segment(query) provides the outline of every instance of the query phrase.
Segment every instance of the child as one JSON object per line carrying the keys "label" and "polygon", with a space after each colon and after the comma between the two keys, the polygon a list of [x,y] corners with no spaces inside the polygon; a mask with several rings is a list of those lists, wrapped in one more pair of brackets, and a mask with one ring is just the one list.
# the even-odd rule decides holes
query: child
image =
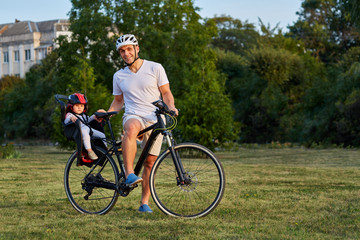
{"label": "child", "polygon": [[[82,124],[80,125],[83,141],[84,146],[88,153],[89,159],[94,160],[99,159],[93,150],[92,151],[90,140],[90,128],[86,125],[90,122],[95,119],[95,116],[88,117],[86,114],[87,108],[87,99],[83,94],[79,93],[75,93],[70,95],[68,99],[67,113],[65,117],[64,123],[66,124],[71,121],[75,123],[78,118]],[[95,129],[91,129],[93,137],[103,139],[105,138],[105,134]]]}

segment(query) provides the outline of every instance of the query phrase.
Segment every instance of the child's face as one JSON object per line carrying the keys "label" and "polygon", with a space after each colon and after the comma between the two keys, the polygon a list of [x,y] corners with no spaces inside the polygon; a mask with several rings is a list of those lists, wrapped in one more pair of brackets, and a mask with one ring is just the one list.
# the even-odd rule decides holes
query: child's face
{"label": "child's face", "polygon": [[73,107],[73,111],[75,114],[79,114],[83,113],[84,109],[84,104],[74,104]]}

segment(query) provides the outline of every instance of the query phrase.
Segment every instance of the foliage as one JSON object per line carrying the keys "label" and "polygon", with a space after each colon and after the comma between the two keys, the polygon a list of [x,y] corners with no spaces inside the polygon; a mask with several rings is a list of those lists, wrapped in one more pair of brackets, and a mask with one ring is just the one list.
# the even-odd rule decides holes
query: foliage
{"label": "foliage", "polygon": [[238,19],[234,19],[229,16],[222,15],[222,16],[210,19],[215,22],[218,29],[218,34],[214,39],[213,37],[212,45],[216,48],[227,51],[231,51],[237,54],[241,55],[247,50],[252,48],[256,45],[259,38],[259,34],[256,30],[254,25],[246,21],[243,23]]}
{"label": "foliage", "polygon": [[229,93],[233,102],[233,106],[235,110],[235,120],[241,122],[240,142],[253,142],[264,143],[274,141],[291,141],[298,142],[301,135],[301,127],[305,112],[302,111],[302,105],[307,89],[311,88],[313,78],[321,78],[323,71],[321,65],[311,56],[309,52],[305,51],[302,42],[287,38],[280,31],[276,33],[276,29],[272,29],[262,26],[262,35],[255,40],[256,44],[239,55],[232,52],[216,51],[219,58],[218,68],[228,76],[226,84]]}
{"label": "foliage", "polygon": [[359,119],[360,115],[359,111],[360,101],[360,85],[359,81],[360,77],[360,62],[354,62],[349,69],[349,70],[342,74],[339,78],[336,84],[336,91],[337,96],[335,106],[337,113],[334,117],[335,118],[333,123],[336,133],[334,142],[346,146],[352,145],[355,146],[360,146],[359,135],[360,137]]}
{"label": "foliage", "polygon": [[358,13],[360,12],[360,0],[350,0],[352,1],[347,1],[344,3],[344,7],[346,8],[352,23],[353,23],[355,27],[359,30],[360,28],[360,18]]}
{"label": "foliage", "polygon": [[[233,123],[231,116],[233,116],[233,110],[232,110],[229,97],[220,90],[224,88],[224,80],[222,84],[212,79],[217,78],[218,80],[221,76],[213,76],[209,75],[196,84],[193,84],[189,92],[184,96],[186,101],[182,100],[180,103],[184,110],[180,112],[183,117],[180,118],[181,134],[182,141],[189,141],[201,143],[210,148],[213,149],[222,143],[229,142],[236,138],[239,130],[237,124]],[[208,93],[203,95],[204,90]]]}
{"label": "foliage", "polygon": [[9,117],[5,115],[5,108],[8,106],[5,100],[8,99],[8,94],[12,92],[14,87],[16,86],[22,89],[25,83],[24,84],[24,79],[23,79],[16,77],[10,76],[6,76],[0,80],[0,117],[1,115],[0,122],[0,138],[1,140],[2,136],[6,136],[6,129],[7,129],[10,122],[5,119]]}
{"label": "foliage", "polygon": [[77,59],[83,59],[87,57],[90,61],[90,65],[94,70],[96,82],[107,87],[109,89],[113,88],[111,80],[114,72],[113,58],[111,54],[114,54],[114,38],[112,38],[111,34],[116,32],[112,24],[111,13],[112,9],[111,7],[112,1],[108,0],[94,0],[88,1],[76,0],[72,0],[72,7],[69,13],[71,24],[70,30],[73,32],[71,43],[65,44],[71,48],[68,49],[65,64],[70,64],[74,61],[78,63]]}
{"label": "foliage", "polygon": [[350,47],[358,45],[360,34],[355,30],[354,25],[350,20],[352,11],[349,4],[352,1],[344,0],[303,0],[301,11],[296,13],[300,16],[298,20],[293,26],[290,26],[290,31],[289,36],[303,40],[307,49],[311,51],[314,56],[319,58],[326,63],[334,63],[338,61],[341,55],[347,51]]}
{"label": "foliage", "polygon": [[0,82],[0,92],[2,95],[6,93],[6,91],[11,90],[12,87],[16,85],[22,84],[22,83],[24,80],[18,77],[14,76],[6,76],[2,78]]}
{"label": "foliage", "polygon": [[44,138],[48,138],[51,133],[50,117],[53,107],[51,103],[49,105],[49,98],[53,95],[54,89],[53,79],[55,78],[54,69],[56,58],[56,53],[52,53],[49,57],[42,61],[42,64],[33,66],[26,75],[26,80],[21,84],[17,84],[8,89],[3,96],[3,106],[0,110],[1,120],[1,125],[6,126],[1,135],[10,139],[22,137],[23,138],[33,137]]}
{"label": "foliage", "polygon": [[[303,0],[297,21],[284,33],[277,27],[265,26],[259,18],[260,32],[256,30],[254,25],[225,15],[209,19],[200,19],[198,9],[191,0],[156,0],[152,1],[126,0],[115,1],[109,0],[72,0],[73,7],[69,13],[72,33],[71,41],[63,36],[58,39],[59,48],[50,55],[39,65],[34,66],[24,79],[5,77],[0,82],[0,138],[51,138],[65,147],[69,145],[62,135],[62,127],[59,121],[59,111],[53,97],[54,93],[67,94],[78,92],[86,93],[90,106],[89,113],[109,106],[112,99],[112,74],[124,64],[114,48],[114,42],[121,33],[134,33],[140,42],[140,57],[161,63],[166,70],[177,105],[180,109],[179,124],[176,134],[183,141],[195,141],[213,148],[238,140],[242,143],[296,143],[308,146],[360,146],[359,136],[360,72],[359,18],[358,11],[360,4],[359,0]],[[121,124],[120,116],[114,121],[116,132]]]}
{"label": "foliage", "polygon": [[0,156],[4,159],[10,159],[17,158],[21,157],[21,153],[15,149],[14,144],[12,143],[8,143],[3,146],[0,146]]}
{"label": "foliage", "polygon": [[[359,98],[358,72],[359,52],[359,34],[354,27],[357,22],[354,12],[356,1],[352,2],[348,1],[304,0],[299,15],[298,21],[289,27],[290,32],[285,34],[275,28],[266,27],[261,21],[261,33],[252,40],[252,46],[246,49],[238,47],[238,52],[232,50],[233,45],[226,41],[237,42],[236,36],[225,38],[216,46],[222,49],[217,51],[219,59],[217,66],[228,77],[226,83],[227,90],[230,94],[235,111],[235,119],[241,123],[240,142],[247,142],[268,143],[273,141],[302,143],[308,146],[319,145],[359,146],[358,135],[357,109]],[[219,29],[225,33],[238,31],[239,40],[244,39],[241,33],[245,33],[245,29],[240,29],[234,24],[228,24]],[[232,23],[237,22],[229,17],[228,22]]]}
{"label": "foliage", "polygon": [[[215,68],[215,56],[209,47],[212,37],[216,35],[217,30],[215,24],[211,21],[201,24],[201,19],[197,12],[199,9],[193,6],[193,2],[185,0],[158,1],[125,1],[95,0],[88,1],[72,0],[73,6],[69,14],[70,18],[72,35],[70,39],[61,36],[57,41],[60,47],[44,60],[41,64],[31,68],[23,84],[17,84],[6,88],[3,80],[1,95],[4,106],[1,110],[2,124],[8,126],[1,131],[7,138],[30,137],[51,138],[63,147],[69,147],[69,143],[62,137],[62,128],[59,122],[59,110],[55,110],[57,106],[53,98],[54,94],[71,94],[75,92],[81,92],[87,95],[90,105],[89,112],[109,106],[111,102],[112,82],[112,76],[118,67],[123,67],[118,54],[114,49],[114,43],[119,34],[131,32],[135,34],[139,39],[142,57],[162,63],[167,71],[173,92],[177,102],[177,107],[183,110],[180,120],[183,124],[179,127],[182,139],[187,140],[193,139],[194,134],[185,130],[188,124],[201,127],[196,129],[197,139],[201,143],[208,144],[212,148],[224,142],[236,139],[232,116],[231,104],[225,92],[224,78]],[[201,99],[202,104],[195,104],[188,101],[190,94],[200,95],[205,91],[209,91],[214,95]],[[216,99],[223,99],[214,112],[207,109],[216,104]],[[195,109],[199,119],[194,122],[192,115],[186,115]],[[115,132],[120,124],[119,118],[115,123]],[[196,102],[200,99],[192,99]]]}
{"label": "foliage", "polygon": [[266,80],[271,85],[276,85],[282,87],[286,86],[292,78],[292,74],[296,73],[296,68],[301,67],[301,63],[300,58],[296,55],[284,49],[276,49],[266,46],[262,47],[251,49],[248,54],[249,67],[257,74],[262,78]]}
{"label": "foliage", "polygon": [[[65,38],[60,40],[60,55],[64,63],[62,68],[67,74],[63,77],[70,80],[72,88],[78,82],[70,79],[74,71],[70,68],[77,65],[77,58],[83,59],[86,55],[89,59],[88,63],[93,72],[95,78],[98,82],[101,75],[110,76],[115,72],[113,67],[106,67],[107,73],[103,73],[104,66],[98,68],[95,62],[102,61],[112,63],[114,67],[121,67],[122,63],[118,54],[114,50],[115,40],[121,33],[132,33],[136,35],[140,44],[140,56],[162,64],[166,70],[176,102],[176,106],[181,109],[179,130],[183,140],[195,139],[194,134],[198,135],[195,140],[212,148],[228,140],[232,140],[236,138],[232,127],[233,123],[230,101],[224,92],[225,88],[222,77],[215,68],[215,58],[212,51],[208,46],[212,38],[216,33],[215,24],[211,21],[205,25],[201,24],[197,9],[190,0],[175,0],[167,1],[159,0],[150,2],[137,0],[131,1],[90,1],[86,3],[82,1],[73,1],[73,7],[70,13],[70,19],[72,23],[71,29],[74,33],[72,41],[68,43]],[[196,104],[199,99],[190,100],[189,94],[194,95],[201,95],[205,91],[210,91],[213,96],[202,99],[203,104]],[[224,99],[220,106],[215,108],[216,99]],[[107,83],[103,82],[109,90],[112,86],[108,77]],[[192,127],[197,128],[196,133],[184,130]],[[192,110],[196,110],[197,118],[190,114]],[[111,37],[106,37],[110,31],[116,34]],[[213,106],[216,111],[208,111],[209,106]],[[200,89],[198,82],[206,82]],[[205,119],[213,119],[206,122]],[[218,126],[227,126],[223,128]]]}

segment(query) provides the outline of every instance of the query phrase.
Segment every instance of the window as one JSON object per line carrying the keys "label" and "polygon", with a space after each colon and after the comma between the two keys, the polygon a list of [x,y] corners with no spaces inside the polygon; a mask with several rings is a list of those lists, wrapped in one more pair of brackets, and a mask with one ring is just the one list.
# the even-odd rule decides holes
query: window
{"label": "window", "polygon": [[38,53],[39,59],[44,59],[47,55],[47,50],[45,47],[44,49],[40,49]]}
{"label": "window", "polygon": [[9,56],[8,52],[4,52],[4,63],[8,63],[9,61]]}
{"label": "window", "polygon": [[15,62],[19,62],[20,60],[19,51],[17,50],[15,51],[14,52],[14,60]]}
{"label": "window", "polygon": [[26,50],[25,51],[25,60],[31,60],[31,54],[30,49]]}

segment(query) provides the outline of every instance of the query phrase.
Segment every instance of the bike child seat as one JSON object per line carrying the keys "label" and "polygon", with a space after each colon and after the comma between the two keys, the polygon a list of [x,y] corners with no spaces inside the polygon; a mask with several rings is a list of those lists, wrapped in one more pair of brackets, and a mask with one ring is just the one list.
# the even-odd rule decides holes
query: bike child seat
{"label": "bike child seat", "polygon": [[[79,119],[74,123],[70,121],[69,123],[65,124],[64,122],[66,115],[68,111],[67,108],[67,104],[60,99],[68,99],[68,96],[62,95],[57,93],[55,96],[56,101],[60,104],[61,116],[61,122],[63,126],[63,131],[64,135],[68,140],[72,140],[76,142],[77,160],[77,166],[83,165],[90,166],[95,162],[87,156],[87,152],[83,145],[83,141],[81,131],[81,123]],[[104,132],[104,129],[102,125],[96,121],[93,121],[89,123],[90,130],[91,128]],[[98,139],[91,139],[91,145],[100,147],[106,150],[106,147],[102,140]]]}

